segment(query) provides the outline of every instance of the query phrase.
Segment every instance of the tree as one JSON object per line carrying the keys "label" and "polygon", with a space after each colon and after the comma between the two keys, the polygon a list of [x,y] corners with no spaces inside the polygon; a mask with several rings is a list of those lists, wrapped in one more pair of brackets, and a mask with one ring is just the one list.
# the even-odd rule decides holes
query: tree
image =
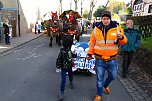
{"label": "tree", "polygon": [[133,11],[131,7],[128,7],[126,11],[126,13],[131,14],[133,13]]}
{"label": "tree", "polygon": [[84,0],[81,0],[81,15],[82,17],[82,13],[83,7],[82,7]]}
{"label": "tree", "polygon": [[119,14],[119,10],[120,11],[124,8],[122,6],[118,5],[119,6],[116,6],[113,8],[113,12],[117,14]]}
{"label": "tree", "polygon": [[87,9],[86,8],[82,16],[84,16],[82,17],[87,19],[88,18],[88,14],[89,14]]}
{"label": "tree", "polygon": [[126,7],[125,3],[121,1],[117,1],[115,0],[113,1],[109,0],[109,2],[107,6],[109,6],[106,8],[109,8],[107,9],[113,13],[117,13],[118,15],[119,11],[125,11]]}
{"label": "tree", "polygon": [[92,18],[92,13],[95,6],[97,2],[97,0],[91,0],[90,5],[90,9],[88,17],[89,20],[93,19]]}
{"label": "tree", "polygon": [[106,7],[102,5],[103,6],[99,6],[97,10],[95,11],[93,15],[95,16],[93,17],[101,17],[101,13],[108,8],[106,8]]}
{"label": "tree", "polygon": [[78,8],[77,7],[77,2],[80,0],[74,0],[75,4],[75,10],[76,12]]}

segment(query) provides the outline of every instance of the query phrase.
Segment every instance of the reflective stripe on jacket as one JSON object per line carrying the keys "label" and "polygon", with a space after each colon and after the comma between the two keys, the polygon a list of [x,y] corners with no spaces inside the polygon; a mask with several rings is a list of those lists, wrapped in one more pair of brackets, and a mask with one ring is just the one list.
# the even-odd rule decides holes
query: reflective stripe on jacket
{"label": "reflective stripe on jacket", "polygon": [[[102,56],[103,59],[110,59],[111,56],[117,55],[118,49],[118,44],[114,44],[117,34],[116,31],[117,31],[117,27],[109,29],[106,36],[106,42],[104,39],[103,32],[97,27],[95,27],[91,34],[91,35],[89,43],[89,47],[88,54],[94,55],[97,54],[101,56]],[[119,27],[119,29],[121,33],[124,37],[122,40],[119,40],[119,44],[125,44],[127,41],[127,39],[125,35],[124,36],[124,32],[123,29]]]}

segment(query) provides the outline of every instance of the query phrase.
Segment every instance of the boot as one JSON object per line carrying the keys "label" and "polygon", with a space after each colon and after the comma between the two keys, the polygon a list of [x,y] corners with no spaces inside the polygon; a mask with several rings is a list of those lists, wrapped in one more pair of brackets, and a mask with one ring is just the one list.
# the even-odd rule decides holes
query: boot
{"label": "boot", "polygon": [[74,89],[74,86],[72,82],[70,84],[70,88],[73,89]]}
{"label": "boot", "polygon": [[108,87],[104,87],[104,91],[106,94],[110,94],[110,88]]}
{"label": "boot", "polygon": [[101,101],[101,99],[102,97],[98,95],[96,95],[94,99],[94,101]]}

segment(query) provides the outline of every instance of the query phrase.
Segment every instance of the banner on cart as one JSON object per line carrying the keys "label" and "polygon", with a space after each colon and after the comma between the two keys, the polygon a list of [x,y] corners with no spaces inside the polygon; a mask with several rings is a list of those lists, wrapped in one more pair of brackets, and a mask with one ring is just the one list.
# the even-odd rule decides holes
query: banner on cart
{"label": "banner on cart", "polygon": [[76,43],[76,44],[72,46],[72,50],[76,52],[77,56],[77,59],[76,57],[74,64],[75,62],[75,66],[76,68],[85,69],[89,69],[94,68],[95,60],[94,59],[90,60],[88,60],[85,58],[87,54],[88,48],[88,43],[84,42],[80,42]]}
{"label": "banner on cart", "polygon": [[90,60],[88,60],[85,58],[76,58],[75,61],[75,66],[76,68],[85,69],[89,69],[93,68],[95,63],[94,59]]}

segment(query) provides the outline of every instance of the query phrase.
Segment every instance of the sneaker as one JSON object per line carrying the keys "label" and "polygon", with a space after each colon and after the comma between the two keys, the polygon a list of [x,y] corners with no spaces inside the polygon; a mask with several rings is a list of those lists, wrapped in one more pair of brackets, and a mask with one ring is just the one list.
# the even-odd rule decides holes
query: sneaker
{"label": "sneaker", "polygon": [[64,93],[62,92],[60,92],[59,99],[59,101],[62,101],[64,98]]}
{"label": "sneaker", "polygon": [[94,101],[101,101],[101,99],[102,97],[98,95],[96,95],[94,99]]}
{"label": "sneaker", "polygon": [[73,89],[74,89],[74,87],[73,83],[70,83],[70,88]]}
{"label": "sneaker", "polygon": [[110,92],[110,88],[108,87],[105,88],[104,86],[104,92],[107,94],[111,93]]}

